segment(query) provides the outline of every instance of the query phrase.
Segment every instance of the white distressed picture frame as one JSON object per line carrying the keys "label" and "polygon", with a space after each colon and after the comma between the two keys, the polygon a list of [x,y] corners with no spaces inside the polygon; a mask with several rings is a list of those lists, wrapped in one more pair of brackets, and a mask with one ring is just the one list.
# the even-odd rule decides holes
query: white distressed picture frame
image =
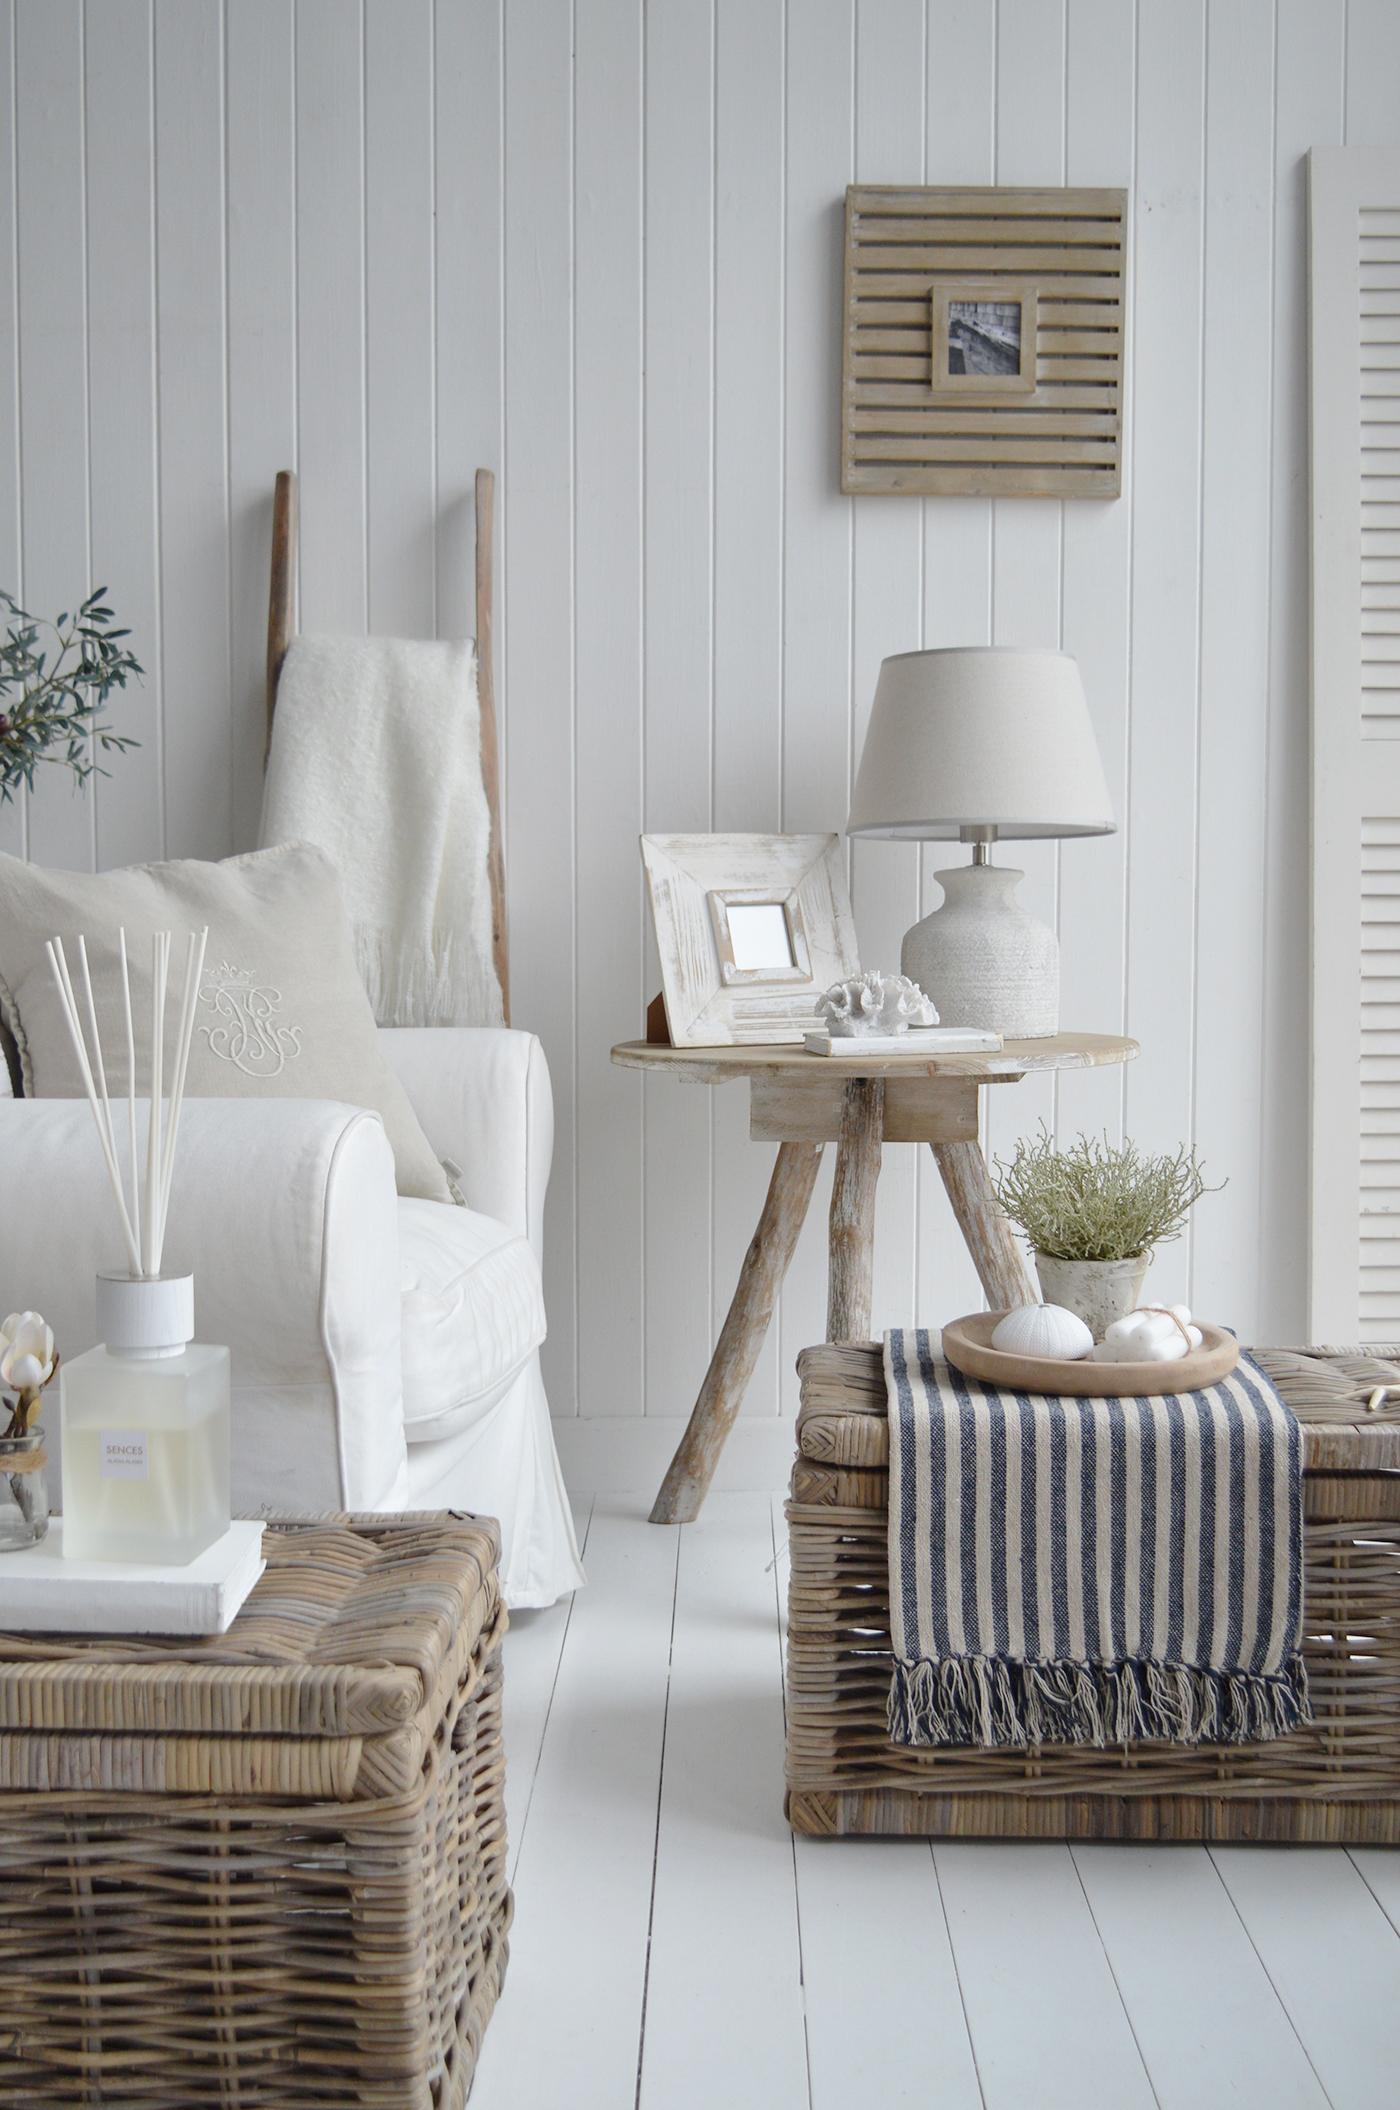
{"label": "white distressed picture frame", "polygon": [[[641,840],[662,974],[667,1021],[672,1044],[679,1047],[799,1043],[814,1023],[816,1001],[832,984],[859,973],[854,924],[842,867],[839,835],[795,834],[644,835]],[[736,966],[729,930],[731,908],[778,905],[783,907],[789,958],[756,968]]]}

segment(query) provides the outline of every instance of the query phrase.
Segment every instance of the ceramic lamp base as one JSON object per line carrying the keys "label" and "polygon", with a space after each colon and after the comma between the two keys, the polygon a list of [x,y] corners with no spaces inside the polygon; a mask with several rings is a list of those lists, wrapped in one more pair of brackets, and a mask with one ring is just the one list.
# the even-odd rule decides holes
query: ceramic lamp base
{"label": "ceramic lamp base", "polygon": [[985,1027],[1017,1039],[1048,1038],[1058,1032],[1059,952],[1054,932],[1018,907],[1012,897],[1025,873],[1011,867],[983,864],[955,868],[934,874],[946,894],[943,905],[908,931],[903,940],[900,969],[933,1000],[943,1025]]}

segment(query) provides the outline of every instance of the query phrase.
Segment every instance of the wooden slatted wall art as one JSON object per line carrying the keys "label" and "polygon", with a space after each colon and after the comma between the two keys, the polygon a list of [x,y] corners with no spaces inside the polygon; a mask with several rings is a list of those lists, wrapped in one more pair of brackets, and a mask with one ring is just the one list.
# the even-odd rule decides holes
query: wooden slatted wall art
{"label": "wooden slatted wall art", "polygon": [[1400,151],[1319,147],[1309,155],[1312,634],[1312,725],[1309,1339],[1388,1342],[1400,1331]]}
{"label": "wooden slatted wall art", "polygon": [[[1127,252],[1127,191],[1119,189],[889,188],[854,185],[847,190],[842,420],[843,491],[1115,497],[1120,493]],[[966,371],[957,318],[979,306],[988,373]],[[998,343],[997,310],[1011,331]]]}

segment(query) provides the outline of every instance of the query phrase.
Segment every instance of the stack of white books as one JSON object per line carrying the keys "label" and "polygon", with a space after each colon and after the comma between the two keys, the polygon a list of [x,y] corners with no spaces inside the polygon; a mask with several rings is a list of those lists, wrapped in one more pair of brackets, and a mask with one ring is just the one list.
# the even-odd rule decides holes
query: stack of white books
{"label": "stack of white books", "polygon": [[64,1559],[61,1516],[54,1516],[45,1539],[33,1546],[0,1554],[0,1630],[116,1634],[214,1635],[226,1632],[266,1565],[261,1550],[264,1525],[256,1520],[234,1520],[225,1535],[183,1567]]}

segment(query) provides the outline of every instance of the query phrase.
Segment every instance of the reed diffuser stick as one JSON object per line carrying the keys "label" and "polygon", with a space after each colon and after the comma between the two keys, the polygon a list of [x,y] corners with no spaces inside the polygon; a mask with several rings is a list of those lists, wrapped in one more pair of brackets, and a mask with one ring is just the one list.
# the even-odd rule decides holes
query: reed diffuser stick
{"label": "reed diffuser stick", "polygon": [[95,1072],[103,1105],[105,1125],[109,1136],[114,1140],[109,1100],[90,972],[84,937],[80,934],[78,940],[79,954],[85,991],[87,1012],[92,1032]]}
{"label": "reed diffuser stick", "polygon": [[134,1275],[142,1274],[141,1257],[127,1209],[113,1139],[104,1121],[84,1040],[61,938],[46,943],[46,949],[57,985],[65,1018],[77,1057],[119,1210]]}
{"label": "reed diffuser stick", "polygon": [[125,930],[119,931],[123,1016],[128,1066],[128,1116],[131,1150],[132,1204],[129,1211],[118,1155],[91,976],[83,937],[78,942],[93,1052],[90,1059],[83,1024],[61,938],[49,941],[46,948],[120,1215],[134,1279],[159,1277],[170,1200],[174,1162],[208,934],[207,928],[190,934],[171,1072],[171,1093],[168,1112],[164,1101],[165,1064],[164,1025],[169,984],[170,932],[154,933],[152,944],[150,1091],[144,1206],[141,1190],[137,1144],[135,1039]]}
{"label": "reed diffuser stick", "polygon": [[146,1223],[143,1273],[154,1278],[159,1272],[159,1255],[156,1243],[161,1185],[161,1112],[163,1105],[163,1037],[169,933],[155,933],[153,937],[152,987],[151,1090],[147,1147]]}
{"label": "reed diffuser stick", "polygon": [[177,1056],[163,1154],[163,1166],[158,1243],[163,1244],[167,1219],[175,1150],[183,1103],[190,1048],[192,1043],[195,1012],[202,975],[208,932],[206,926],[203,931],[189,936],[184,985],[177,1039]]}
{"label": "reed diffuser stick", "polygon": [[124,1015],[128,1070],[128,1097],[130,1160],[133,1170],[133,1213],[136,1244],[140,1248],[142,1241],[140,1191],[135,1175],[138,1158],[135,1048],[128,959],[124,928],[119,928],[119,950],[122,980]]}

